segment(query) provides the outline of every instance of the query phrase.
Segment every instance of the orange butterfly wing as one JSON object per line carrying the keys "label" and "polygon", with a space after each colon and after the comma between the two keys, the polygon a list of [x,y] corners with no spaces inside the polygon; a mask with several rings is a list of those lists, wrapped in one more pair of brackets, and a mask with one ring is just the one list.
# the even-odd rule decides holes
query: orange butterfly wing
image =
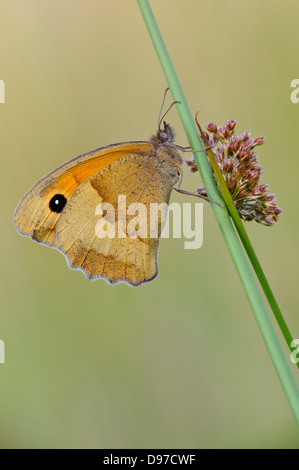
{"label": "orange butterfly wing", "polygon": [[56,194],[62,194],[67,202],[80,184],[112,163],[130,154],[150,155],[154,148],[149,142],[131,142],[123,144],[116,144],[91,151],[78,156],[70,160],[57,168],[36,183],[25,195],[20,202],[15,212],[15,224],[18,231],[23,235],[29,236],[36,241],[50,246],[58,248],[56,229],[61,213],[50,210],[49,203]]}
{"label": "orange butterfly wing", "polygon": [[[168,203],[173,186],[178,180],[181,174],[182,159],[175,150],[166,144],[158,145],[154,142],[130,142],[106,147],[78,156],[54,170],[34,185],[22,199],[15,212],[15,223],[18,230],[23,235],[30,236],[36,241],[58,249],[65,255],[71,268],[82,270],[88,279],[95,279],[101,277],[112,283],[123,281],[135,286],[152,279],[157,275],[157,253],[160,233],[163,226],[163,218],[167,214],[159,215],[157,236],[151,238],[149,218],[151,203]],[[118,195],[126,196],[126,210],[131,203],[141,202],[146,209],[146,214],[141,221],[148,227],[145,236],[119,238],[117,234],[112,238],[99,238],[95,230],[99,217],[95,208],[101,203],[109,202],[114,208],[117,219]],[[133,215],[126,215],[126,224],[132,219]]]}

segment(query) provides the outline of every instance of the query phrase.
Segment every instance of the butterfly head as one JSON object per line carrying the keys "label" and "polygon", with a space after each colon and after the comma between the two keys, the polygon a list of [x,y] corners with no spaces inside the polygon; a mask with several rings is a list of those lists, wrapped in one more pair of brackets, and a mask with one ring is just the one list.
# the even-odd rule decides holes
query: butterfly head
{"label": "butterfly head", "polygon": [[152,136],[150,140],[153,145],[157,146],[165,144],[170,144],[174,143],[175,137],[175,133],[172,127],[164,121],[163,122],[163,128],[159,127],[159,128],[156,134]]}

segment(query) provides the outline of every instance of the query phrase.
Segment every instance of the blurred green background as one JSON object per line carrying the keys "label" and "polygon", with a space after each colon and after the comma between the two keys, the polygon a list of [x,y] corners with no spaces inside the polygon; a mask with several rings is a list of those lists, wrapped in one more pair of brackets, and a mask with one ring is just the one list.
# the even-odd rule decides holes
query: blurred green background
{"label": "blurred green background", "polygon": [[[159,254],[159,277],[153,282],[135,289],[123,284],[111,287],[104,281],[88,282],[82,273],[69,270],[63,256],[18,235],[13,224],[13,212],[23,194],[43,175],[73,156],[110,143],[132,140],[147,140],[154,131],[166,83],[137,5],[136,1],[83,0],[2,0],[0,4],[0,79],[5,81],[6,103],[0,105],[1,133],[1,303],[0,338],[5,341],[6,363],[0,365],[0,448],[64,447],[131,448],[299,447],[299,432],[270,360],[221,235],[207,203],[204,207],[204,245],[199,251],[184,250],[183,239],[161,240]],[[264,168],[264,180],[277,195],[279,204],[284,210],[280,222],[270,229],[251,222],[246,227],[294,337],[299,338],[298,291],[298,144],[299,106],[290,102],[291,80],[298,77],[299,34],[298,29],[299,2],[289,0],[239,1],[152,0],[151,4],[180,79],[193,114],[203,105],[200,118],[203,125],[213,120],[220,125],[229,118],[237,120],[237,131],[251,130],[254,136],[265,135],[267,142],[259,151],[259,159]],[[177,130],[177,144],[188,145],[176,112],[172,110],[167,119]],[[198,174],[186,174],[182,187],[192,191],[201,184]],[[173,194],[172,201],[191,201],[187,196]]]}

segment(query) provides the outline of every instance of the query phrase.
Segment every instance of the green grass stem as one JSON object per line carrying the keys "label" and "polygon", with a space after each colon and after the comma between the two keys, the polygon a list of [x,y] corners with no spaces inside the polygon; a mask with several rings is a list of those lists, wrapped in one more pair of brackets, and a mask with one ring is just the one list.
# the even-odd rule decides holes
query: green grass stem
{"label": "green grass stem", "polygon": [[[226,207],[222,207],[212,202],[211,206],[228,249],[253,312],[271,359],[296,420],[299,425],[299,391],[296,383],[269,316],[261,294],[256,283],[245,254],[230,219],[229,213]],[[191,148],[196,149],[203,149],[201,141],[182,89],[159,29],[148,0],[137,0],[141,12],[149,33],[174,100],[181,101],[176,106]],[[223,202],[218,191],[206,154],[194,154],[208,197],[217,201]]]}

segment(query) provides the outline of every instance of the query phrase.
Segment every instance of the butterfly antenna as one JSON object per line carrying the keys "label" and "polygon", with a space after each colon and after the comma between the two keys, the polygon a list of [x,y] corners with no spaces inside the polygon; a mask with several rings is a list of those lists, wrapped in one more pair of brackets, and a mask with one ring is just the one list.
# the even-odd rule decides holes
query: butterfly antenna
{"label": "butterfly antenna", "polygon": [[164,94],[161,107],[160,110],[158,118],[158,128],[160,131],[161,118],[160,120],[162,111],[164,105],[167,93],[169,91],[169,87],[167,87],[164,93]]}
{"label": "butterfly antenna", "polygon": [[173,106],[174,105],[178,103],[182,103],[180,101],[176,100],[172,102],[172,103],[167,110],[160,119],[160,115],[159,118],[158,128],[160,132],[161,129],[161,123],[166,115],[170,110]]}

